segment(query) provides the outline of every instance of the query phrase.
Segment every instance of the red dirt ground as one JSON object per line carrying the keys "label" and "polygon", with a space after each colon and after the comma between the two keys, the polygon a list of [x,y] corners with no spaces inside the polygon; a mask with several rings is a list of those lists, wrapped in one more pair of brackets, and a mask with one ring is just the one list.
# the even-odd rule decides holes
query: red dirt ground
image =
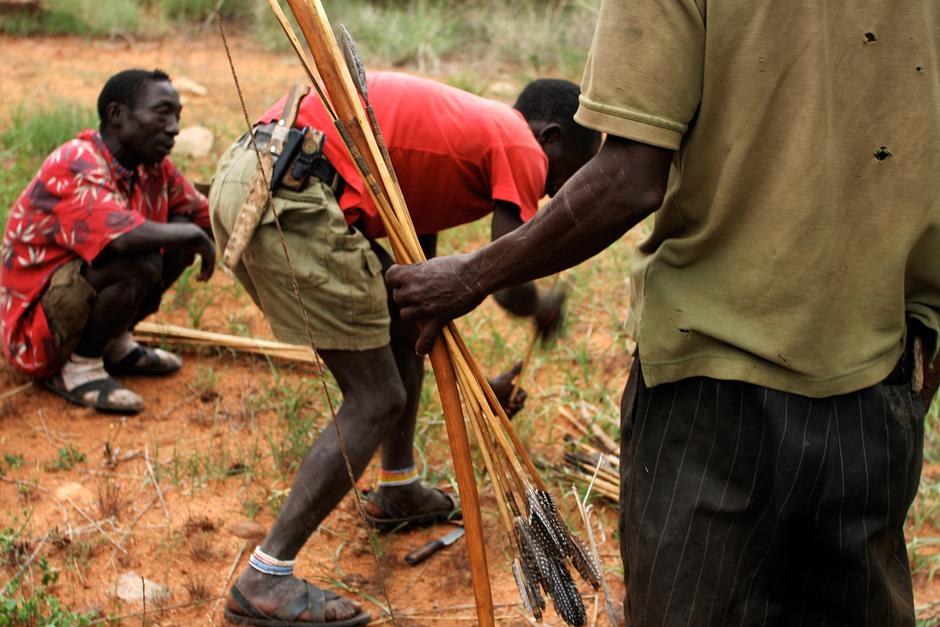
{"label": "red dirt ground", "polygon": [[[253,503],[262,505],[254,520],[266,528],[274,518],[268,503],[282,497],[290,482],[276,470],[266,450],[268,439],[283,436],[283,420],[260,400],[274,388],[292,388],[313,375],[313,368],[278,364],[275,373],[264,360],[212,350],[186,351],[183,372],[166,380],[133,380],[130,385],[147,400],[144,413],[124,421],[71,406],[33,386],[0,403],[0,454],[23,456],[23,466],[13,470],[0,461],[6,472],[0,485],[0,527],[24,528],[23,536],[31,539],[24,553],[39,549],[62,574],[53,592],[71,609],[97,608],[106,616],[128,616],[126,624],[197,625],[222,623],[216,597],[224,591],[230,572],[243,569],[251,544],[229,532],[232,525],[246,520]],[[42,103],[63,99],[92,106],[106,77],[125,67],[159,67],[176,77],[185,76],[207,87],[207,97],[186,96],[183,125],[202,124],[216,132],[215,155],[243,129],[242,113],[217,33],[208,30],[202,36],[133,43],[65,38],[1,38],[0,90],[5,109],[21,102]],[[299,554],[299,574],[318,582],[345,587],[377,617],[382,615],[372,601],[384,602],[383,585],[402,625],[473,625],[472,597],[463,541],[414,569],[401,561],[406,552],[447,531],[444,527],[384,537],[378,569],[350,496]],[[304,79],[293,57],[274,55],[247,37],[234,36],[232,46],[250,114],[258,114],[292,82]],[[218,272],[207,290],[192,297],[213,296],[199,327],[228,333],[237,327],[262,337],[271,336],[259,312],[226,274]],[[617,399],[628,369],[624,345],[609,332],[610,317],[588,301],[573,334],[585,335],[608,396]],[[482,497],[494,596],[500,625],[528,625],[507,566],[507,554],[491,491],[486,486]],[[557,461],[560,437],[550,417],[561,393],[557,370],[578,367],[570,354],[535,369],[535,386],[549,391],[531,396],[527,411],[540,418],[529,440],[535,458]],[[149,606],[145,622],[140,617],[141,606],[112,599],[107,587],[127,569],[170,587],[171,596],[162,609]],[[596,503],[607,538],[601,549],[615,598],[622,598],[623,588],[616,546],[615,506]],[[513,353],[521,356],[528,329],[491,309],[489,322],[477,329],[484,337],[495,330],[507,337]],[[441,436],[423,451],[435,470],[450,475],[447,445]],[[110,485],[119,485],[121,506],[116,520],[110,522],[97,501]],[[72,445],[87,458],[70,470],[52,470],[59,449]],[[191,314],[170,295],[159,319],[189,326]],[[920,576],[915,582],[918,606],[940,599],[940,589]],[[83,485],[90,499],[58,500],[55,491],[70,481]],[[24,379],[6,365],[0,367],[0,393],[24,384]],[[149,478],[145,452],[159,469],[165,511]],[[306,411],[325,411],[318,388],[301,402]],[[104,454],[106,444],[128,459],[106,467]],[[54,537],[90,525],[90,520],[104,521],[67,542]],[[607,625],[602,607],[588,597],[588,615]],[[213,159],[186,164],[191,175],[207,172]],[[16,569],[0,568],[0,582],[5,582]],[[247,475],[236,472],[251,462],[259,466]],[[368,470],[360,487],[371,486],[373,474]],[[550,610],[545,624],[562,624]],[[570,498],[564,498],[564,510],[571,512]]]}

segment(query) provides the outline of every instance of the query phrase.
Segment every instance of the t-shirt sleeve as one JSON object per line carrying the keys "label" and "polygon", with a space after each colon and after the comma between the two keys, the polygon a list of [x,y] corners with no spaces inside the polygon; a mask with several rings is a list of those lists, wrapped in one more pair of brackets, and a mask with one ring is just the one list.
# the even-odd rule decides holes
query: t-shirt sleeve
{"label": "t-shirt sleeve", "polygon": [[501,145],[491,154],[491,169],[490,173],[493,201],[502,201],[511,203],[519,207],[521,219],[525,222],[533,218],[538,209],[538,202],[544,194],[547,174],[547,158],[541,149],[522,146],[505,146]]}
{"label": "t-shirt sleeve", "polygon": [[207,200],[180,172],[168,157],[163,163],[168,189],[168,216],[178,215],[187,217],[195,224],[204,228],[210,228],[210,220]]}
{"label": "t-shirt sleeve", "polygon": [[575,120],[584,126],[620,137],[676,150],[698,107],[701,97],[705,39],[704,0],[603,0],[591,49],[582,80],[580,104]]}
{"label": "t-shirt sleeve", "polygon": [[47,160],[30,190],[29,204],[37,211],[47,211],[54,216],[54,228],[48,232],[56,243],[90,263],[113,240],[133,230],[145,222],[144,216],[129,210],[126,199],[114,185],[107,164],[77,143],[62,148]]}

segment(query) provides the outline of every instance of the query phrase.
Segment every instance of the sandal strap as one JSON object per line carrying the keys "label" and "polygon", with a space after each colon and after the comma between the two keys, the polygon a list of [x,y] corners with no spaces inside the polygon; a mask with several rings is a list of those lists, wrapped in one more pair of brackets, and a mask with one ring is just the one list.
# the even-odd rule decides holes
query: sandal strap
{"label": "sandal strap", "polygon": [[311,584],[305,580],[301,580],[305,585],[305,592],[299,595],[272,615],[265,614],[255,607],[233,583],[229,594],[242,610],[242,614],[247,617],[270,620],[279,620],[287,622],[297,622],[299,618],[305,611],[309,613],[310,619],[304,622],[321,623],[326,623],[326,604],[330,601],[340,598],[338,594],[330,590],[325,590]]}
{"label": "sandal strap", "polygon": [[319,623],[326,623],[326,605],[328,601],[339,598],[337,594],[310,584],[307,580],[302,580],[305,585],[305,593],[298,596],[285,606],[278,613],[277,618],[289,621],[296,621],[305,611],[309,613],[310,618],[308,622]]}
{"label": "sandal strap", "polygon": [[117,361],[106,363],[106,366],[117,369],[125,369],[135,367],[142,357],[146,355],[148,364],[149,366],[151,362],[151,358],[144,347],[137,345],[126,355]]}
{"label": "sandal strap", "polygon": [[256,608],[244,595],[237,586],[236,584],[233,584],[230,589],[229,593],[231,597],[241,609],[244,616],[252,618],[270,619],[272,617],[265,614]]}
{"label": "sandal strap", "polygon": [[98,396],[96,402],[99,405],[106,405],[112,392],[124,388],[111,377],[101,379],[97,379],[83,383],[68,391],[69,393],[80,398],[84,398],[85,393],[92,391],[98,391]]}
{"label": "sandal strap", "polygon": [[404,518],[410,515],[382,494],[380,490],[376,489],[370,494],[370,501],[375,505],[390,518]]}
{"label": "sandal strap", "polygon": [[[378,489],[370,493],[370,501],[386,514],[388,519],[406,519],[416,515],[424,514],[440,510],[425,510],[430,499],[426,499],[415,511],[407,512],[383,495]],[[422,484],[434,492],[446,498],[450,504],[450,511],[456,511],[459,507],[459,502],[455,496],[435,486],[429,486]]]}

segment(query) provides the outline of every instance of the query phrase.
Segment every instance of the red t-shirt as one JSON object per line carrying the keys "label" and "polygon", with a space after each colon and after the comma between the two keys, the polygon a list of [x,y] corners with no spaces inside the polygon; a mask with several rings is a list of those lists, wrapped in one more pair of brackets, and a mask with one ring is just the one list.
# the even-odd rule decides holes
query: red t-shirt
{"label": "red t-shirt", "polygon": [[[111,155],[97,131],[86,130],[53,152],[12,207],[2,246],[0,274],[0,336],[5,357],[15,366],[31,376],[49,376],[61,367],[59,352],[43,311],[38,302],[52,275],[59,267],[76,258],[91,262],[113,240],[137,227],[147,220],[166,224],[169,215],[188,215],[199,226],[209,228],[208,202],[179,172],[168,157],[156,166],[140,166],[133,172],[126,171]],[[130,181],[135,174],[137,181],[130,196]]]}
{"label": "red t-shirt", "polygon": [[[371,72],[368,78],[369,98],[386,141],[392,161],[417,234],[427,234],[476,220],[492,212],[497,199],[519,206],[521,219],[527,221],[535,215],[546,184],[548,160],[521,114],[511,107],[426,79],[391,72]],[[384,237],[385,231],[369,193],[334,126],[316,93],[312,92],[302,101],[295,126],[316,128],[326,133],[325,154],[347,184],[339,202],[348,223],[355,224],[367,237]],[[283,98],[262,116],[259,122],[266,123],[281,117]]]}

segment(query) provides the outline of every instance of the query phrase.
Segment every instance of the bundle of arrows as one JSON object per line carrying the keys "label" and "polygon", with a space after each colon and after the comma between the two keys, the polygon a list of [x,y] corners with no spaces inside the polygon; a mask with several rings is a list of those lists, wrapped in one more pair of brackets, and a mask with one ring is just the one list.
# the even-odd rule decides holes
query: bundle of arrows
{"label": "bundle of arrows", "polygon": [[[462,502],[478,621],[479,625],[494,625],[493,612],[478,499],[465,424],[469,423],[495,491],[501,517],[514,553],[513,570],[522,600],[536,618],[540,618],[546,605],[542,591],[551,597],[556,611],[569,625],[583,625],[587,618],[579,590],[568,569],[572,567],[597,590],[599,586],[598,560],[562,521],[554,502],[482,372],[452,322],[443,331],[430,356],[438,386]],[[407,264],[425,260],[369,100],[365,73],[353,40],[343,28],[341,49],[319,0],[287,0],[312,54],[312,63],[276,0],[268,1],[358,168],[378,208],[397,262]]]}

